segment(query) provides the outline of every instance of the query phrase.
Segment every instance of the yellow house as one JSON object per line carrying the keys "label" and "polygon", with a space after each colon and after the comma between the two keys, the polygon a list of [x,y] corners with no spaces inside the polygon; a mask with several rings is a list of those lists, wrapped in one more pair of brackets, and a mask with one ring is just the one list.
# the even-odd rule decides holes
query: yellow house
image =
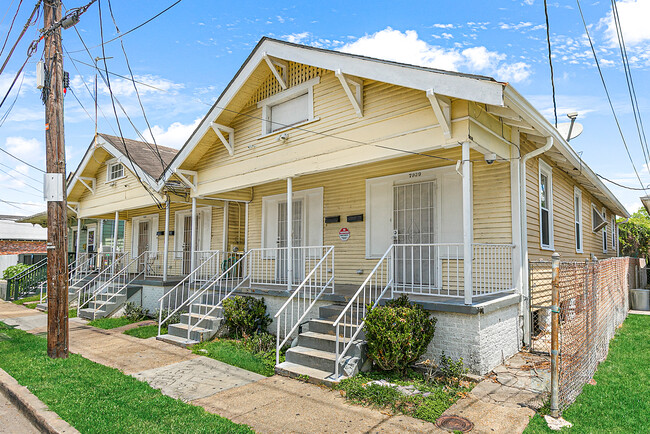
{"label": "yellow house", "polygon": [[[116,144],[120,139],[99,135],[102,142],[81,165],[67,191],[81,218],[111,218],[125,221],[125,249],[131,253],[128,282],[142,284],[143,300],[153,301],[162,321],[182,312],[181,323],[172,326],[162,339],[185,345],[211,337],[219,323],[222,300],[240,292],[266,299],[280,347],[299,334],[278,372],[332,379],[356,373],[363,365],[363,319],[368,308],[405,293],[438,318],[436,334],[427,355],[462,357],[474,372],[485,373],[519,350],[529,339],[528,259],[549,258],[554,250],[573,260],[617,255],[615,216],[629,216],[626,210],[548,121],[510,85],[490,78],[396,63],[263,38],[182,148],[159,172],[150,173]],[[123,165],[123,178],[112,184],[114,157]],[[310,324],[308,332],[298,333],[305,322]],[[151,146],[134,142],[134,148]]]}

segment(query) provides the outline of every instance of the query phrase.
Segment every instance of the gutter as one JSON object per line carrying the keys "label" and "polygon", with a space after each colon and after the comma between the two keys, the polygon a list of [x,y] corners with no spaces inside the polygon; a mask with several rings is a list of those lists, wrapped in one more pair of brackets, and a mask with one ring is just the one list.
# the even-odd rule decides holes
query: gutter
{"label": "gutter", "polygon": [[529,312],[530,306],[530,289],[528,283],[528,268],[527,221],[526,172],[526,165],[527,161],[544,153],[551,149],[554,143],[553,137],[547,137],[546,145],[530,152],[521,157],[520,164],[520,217],[521,239],[521,264],[523,273],[522,286],[522,309],[524,321],[524,341],[526,345],[530,345],[530,316],[524,312]]}

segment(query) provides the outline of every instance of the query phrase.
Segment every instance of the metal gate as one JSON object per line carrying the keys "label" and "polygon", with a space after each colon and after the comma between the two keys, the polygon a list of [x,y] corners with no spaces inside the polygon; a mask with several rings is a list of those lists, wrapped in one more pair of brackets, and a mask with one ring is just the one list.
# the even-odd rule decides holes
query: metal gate
{"label": "metal gate", "polygon": [[551,261],[529,261],[529,267],[530,309],[529,313],[530,317],[530,351],[534,352],[550,354],[551,346],[551,316],[552,294],[552,287],[551,283],[552,275]]}

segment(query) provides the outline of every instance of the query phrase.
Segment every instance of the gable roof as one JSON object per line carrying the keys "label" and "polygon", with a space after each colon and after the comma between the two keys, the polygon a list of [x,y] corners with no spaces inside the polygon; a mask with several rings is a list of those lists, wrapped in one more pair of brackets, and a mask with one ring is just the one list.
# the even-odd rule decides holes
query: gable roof
{"label": "gable roof", "polygon": [[123,138],[102,133],[98,133],[96,138],[92,140],[82,160],[76,170],[68,179],[67,193],[69,196],[76,183],[90,161],[95,151],[100,148],[104,150],[114,157],[154,190],[158,191],[162,184],[157,182],[165,172],[165,170],[177,154],[178,150],[164,146]]}
{"label": "gable roof", "polygon": [[555,127],[509,84],[500,82],[490,77],[441,70],[297,44],[265,37],[260,40],[222,93],[166,169],[160,182],[166,180],[178,169],[218,118],[236,112],[229,105],[268,56],[333,71],[339,70],[345,74],[424,91],[431,90],[440,95],[477,102],[504,112],[503,122],[519,129],[531,139],[536,138],[538,144],[550,137],[554,138],[552,152],[545,153],[569,174],[579,169],[578,182],[618,215],[629,217],[627,210],[591,169],[581,159]]}

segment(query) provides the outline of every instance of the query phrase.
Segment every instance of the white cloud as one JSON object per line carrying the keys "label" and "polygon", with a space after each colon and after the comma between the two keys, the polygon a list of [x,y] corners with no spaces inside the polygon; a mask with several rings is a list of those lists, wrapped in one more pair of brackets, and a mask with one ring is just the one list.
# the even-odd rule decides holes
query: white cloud
{"label": "white cloud", "polygon": [[44,158],[44,145],[38,140],[34,138],[29,139],[19,136],[7,137],[5,144],[5,149],[11,153],[35,165]]}
{"label": "white cloud", "polygon": [[494,75],[501,80],[517,82],[527,79],[530,75],[530,66],[522,62],[510,64],[505,62],[507,55],[489,50],[483,46],[472,47],[462,50],[457,46],[450,48],[430,44],[420,38],[415,30],[407,30],[403,32],[388,27],[371,35],[366,35],[341,47],[341,51],[405,63],[453,71],[478,72]]}
{"label": "white cloud", "polygon": [[[178,149],[184,144],[201,121],[201,118],[198,118],[190,124],[183,124],[180,122],[174,122],[166,129],[160,126],[156,125],[152,127],[153,136],[155,137],[157,144]],[[148,131],[143,134],[146,140],[152,142],[151,135]]]}
{"label": "white cloud", "polygon": [[[622,30],[626,45],[631,47],[650,40],[650,26],[648,26],[648,19],[650,16],[650,0],[621,0],[616,2],[620,21],[620,26]],[[612,45],[618,45],[618,41],[612,11],[610,11],[605,17],[601,19],[600,24],[607,27],[605,32],[608,39]]]}
{"label": "white cloud", "polygon": [[[155,75],[147,74],[145,75],[134,75],[139,94],[143,95],[151,93],[174,93],[178,90],[184,88],[184,84],[180,83],[176,83],[170,80]],[[119,78],[111,77],[110,81],[112,93],[117,96],[130,96],[135,94],[135,89],[131,80]],[[98,84],[99,91],[109,95],[108,87],[101,80]],[[78,86],[82,85],[81,78],[75,77],[70,86]]]}
{"label": "white cloud", "polygon": [[295,43],[299,44],[304,42],[306,40],[311,37],[311,33],[309,32],[303,32],[301,33],[295,33],[282,36],[282,38],[288,41],[288,42]]}
{"label": "white cloud", "polygon": [[434,24],[430,27],[436,28],[445,29],[450,29],[454,28],[454,25],[452,24],[444,24],[436,23],[438,24]]}
{"label": "white cloud", "polygon": [[532,26],[532,22],[521,22],[517,23],[509,23],[511,24],[505,23],[500,23],[500,29],[507,30],[511,29],[514,30],[518,30]]}

